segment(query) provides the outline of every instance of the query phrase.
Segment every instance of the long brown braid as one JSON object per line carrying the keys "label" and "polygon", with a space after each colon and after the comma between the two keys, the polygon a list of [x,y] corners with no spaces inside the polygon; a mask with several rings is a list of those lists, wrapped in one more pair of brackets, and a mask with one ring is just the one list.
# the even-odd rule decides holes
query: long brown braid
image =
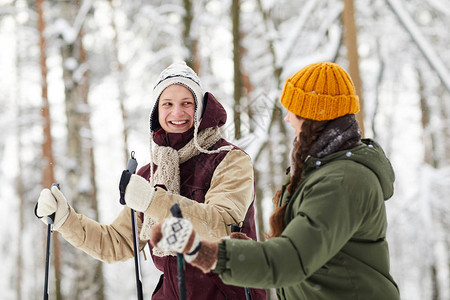
{"label": "long brown braid", "polygon": [[[286,188],[289,195],[293,194],[300,183],[304,167],[305,161],[309,153],[308,153],[313,143],[319,136],[329,121],[317,121],[308,119],[304,119],[301,129],[300,137],[294,140],[292,159],[293,163],[293,171],[289,183]],[[271,232],[268,236],[268,238],[277,237],[282,234],[284,217],[286,211],[287,203],[286,203],[279,207],[279,202],[281,201],[282,187],[274,194],[273,201],[276,207],[270,218],[270,222]],[[298,115],[297,118],[301,119]]]}

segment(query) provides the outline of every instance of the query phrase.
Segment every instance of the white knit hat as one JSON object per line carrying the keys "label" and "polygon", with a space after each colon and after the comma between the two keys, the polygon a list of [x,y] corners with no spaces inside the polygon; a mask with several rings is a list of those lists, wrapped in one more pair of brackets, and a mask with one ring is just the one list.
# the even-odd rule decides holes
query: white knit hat
{"label": "white knit hat", "polygon": [[162,71],[154,86],[152,98],[152,108],[150,116],[150,131],[154,132],[161,128],[158,118],[158,104],[160,96],[165,89],[171,85],[178,84],[183,86],[190,90],[194,97],[195,103],[195,113],[194,120],[196,127],[200,124],[203,108],[203,100],[204,94],[200,80],[195,72],[183,62],[179,62],[171,65]]}

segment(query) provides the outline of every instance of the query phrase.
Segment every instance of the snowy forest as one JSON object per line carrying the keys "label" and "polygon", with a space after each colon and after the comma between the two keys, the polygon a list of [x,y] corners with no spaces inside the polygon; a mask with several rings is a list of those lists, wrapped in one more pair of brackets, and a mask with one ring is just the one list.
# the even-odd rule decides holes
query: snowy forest
{"label": "snowy forest", "polygon": [[[259,239],[263,240],[273,208],[272,197],[284,178],[294,134],[282,119],[286,113],[279,100],[285,79],[308,64],[323,61],[331,61],[342,65],[353,78],[362,108],[358,116],[364,137],[373,138],[383,146],[396,172],[395,195],[386,203],[389,224],[387,237],[390,248],[392,274],[399,286],[402,300],[450,300],[450,33],[450,6],[448,0],[225,0],[159,0],[0,0],[0,232],[0,299],[42,299],[43,291],[47,227],[34,216],[34,208],[41,189],[57,182],[73,207],[79,212],[108,225],[120,212],[118,182],[132,150],[140,166],[149,162],[149,117],[153,85],[159,73],[171,63],[183,60],[199,74],[205,91],[211,91],[227,110],[228,120],[223,129],[223,136],[243,149],[252,157],[256,182],[256,208]],[[136,291],[133,260],[112,264],[98,262],[66,242],[54,232],[50,280],[50,299],[87,300],[135,299]],[[141,252],[144,298],[149,300],[161,273],[154,267],[147,248],[145,257]]]}

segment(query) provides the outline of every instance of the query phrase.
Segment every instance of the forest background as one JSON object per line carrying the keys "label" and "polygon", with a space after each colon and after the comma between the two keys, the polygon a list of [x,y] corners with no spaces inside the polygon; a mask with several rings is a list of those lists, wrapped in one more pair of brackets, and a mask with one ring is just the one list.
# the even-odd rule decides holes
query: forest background
{"label": "forest background", "polygon": [[[260,239],[267,230],[267,222],[272,210],[272,196],[283,180],[294,134],[282,120],[285,113],[279,102],[284,80],[302,67],[318,61],[332,61],[341,64],[352,76],[361,99],[362,109],[358,116],[365,137],[374,138],[383,146],[396,172],[395,195],[386,203],[389,223],[388,234],[392,273],[399,286],[403,300],[450,300],[450,134],[449,121],[450,107],[450,8],[448,0],[327,0],[199,0],[136,0],[132,1],[110,0],[0,0],[0,213],[0,299],[41,299],[43,294],[46,228],[34,215],[33,209],[41,189],[56,181],[77,211],[106,224],[111,223],[122,208],[118,200],[118,181],[132,150],[141,166],[148,162],[148,120],[153,83],[160,72],[172,62],[184,60],[200,75],[205,90],[213,93],[227,109],[228,119],[223,131],[225,137],[243,148],[252,158],[255,169],[257,218]],[[51,299],[131,299],[136,295],[133,260],[110,265],[96,261],[70,245],[55,233],[50,287]],[[160,275],[150,260],[142,261],[145,299],[149,299]]]}

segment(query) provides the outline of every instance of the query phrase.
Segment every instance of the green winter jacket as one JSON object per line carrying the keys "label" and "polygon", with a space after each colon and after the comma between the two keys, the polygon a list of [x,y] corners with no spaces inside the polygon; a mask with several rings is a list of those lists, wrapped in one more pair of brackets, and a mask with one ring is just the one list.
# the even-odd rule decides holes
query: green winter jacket
{"label": "green winter jacket", "polygon": [[[390,198],[393,193],[394,172],[381,147],[371,140],[364,140],[362,144],[350,150],[337,152],[320,159],[309,157],[306,162],[304,179],[292,196],[287,207],[284,221],[285,225],[281,236],[262,242],[239,240],[224,240],[219,246],[219,256],[215,271],[226,284],[259,288],[276,288],[279,299],[332,300],[332,299],[391,300],[399,299],[399,293],[395,282],[389,273],[389,256],[386,235],[387,224],[384,201]],[[282,203],[286,202],[288,192],[283,192]]]}

